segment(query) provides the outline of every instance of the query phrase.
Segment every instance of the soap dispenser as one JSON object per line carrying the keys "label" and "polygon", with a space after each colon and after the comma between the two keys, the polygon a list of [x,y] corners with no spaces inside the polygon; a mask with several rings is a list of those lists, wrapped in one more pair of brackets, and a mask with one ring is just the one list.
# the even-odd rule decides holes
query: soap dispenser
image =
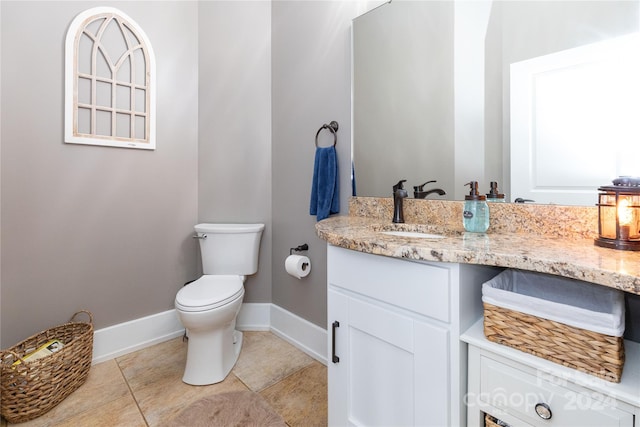
{"label": "soap dispenser", "polygon": [[493,180],[490,184],[490,189],[489,193],[486,194],[486,202],[501,203],[505,203],[505,195],[501,193],[499,193],[498,188],[498,183],[494,181]]}
{"label": "soap dispenser", "polygon": [[463,225],[466,231],[482,233],[486,232],[489,226],[489,209],[486,200],[486,196],[478,194],[478,185],[477,181],[471,181],[465,185],[470,185],[470,191],[469,195],[465,196],[465,201],[463,213]]}

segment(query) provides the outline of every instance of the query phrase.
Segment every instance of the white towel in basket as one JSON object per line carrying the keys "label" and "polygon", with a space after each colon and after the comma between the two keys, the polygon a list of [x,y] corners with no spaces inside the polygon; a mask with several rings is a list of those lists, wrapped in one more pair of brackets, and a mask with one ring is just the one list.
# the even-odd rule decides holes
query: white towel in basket
{"label": "white towel in basket", "polygon": [[546,274],[515,270],[506,270],[482,285],[482,301],[493,305],[566,324],[575,327],[615,337],[623,336],[625,327],[624,295],[622,291],[586,282]]}

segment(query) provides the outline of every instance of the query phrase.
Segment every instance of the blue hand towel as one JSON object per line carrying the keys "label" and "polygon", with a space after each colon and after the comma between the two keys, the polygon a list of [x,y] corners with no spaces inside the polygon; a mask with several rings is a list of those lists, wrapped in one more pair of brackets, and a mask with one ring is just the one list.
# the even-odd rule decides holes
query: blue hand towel
{"label": "blue hand towel", "polygon": [[339,186],[337,160],[337,154],[334,146],[329,147],[317,147],[315,155],[313,178],[311,193],[310,210],[310,215],[317,215],[317,221],[327,218],[331,214],[339,213]]}

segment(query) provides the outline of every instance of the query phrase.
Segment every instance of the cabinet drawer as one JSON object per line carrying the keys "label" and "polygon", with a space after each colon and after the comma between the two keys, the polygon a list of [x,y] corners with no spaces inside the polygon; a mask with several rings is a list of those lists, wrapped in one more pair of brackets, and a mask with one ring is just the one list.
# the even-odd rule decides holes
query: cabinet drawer
{"label": "cabinet drawer", "polygon": [[[572,426],[581,427],[592,426],[596,427],[619,426],[633,427],[633,415],[616,407],[616,400],[603,394],[574,387],[567,387],[560,378],[552,381],[546,375],[533,375],[482,355],[480,369],[480,393],[479,398],[482,402],[502,410],[535,426]],[[536,411],[536,407],[545,416],[545,409],[540,405],[545,405],[549,408],[551,417],[544,420]]]}
{"label": "cabinet drawer", "polygon": [[329,285],[349,290],[444,322],[449,322],[450,298],[450,279],[452,266],[445,264],[438,266],[397,259],[389,257],[366,254],[333,246],[328,246],[328,279]]}

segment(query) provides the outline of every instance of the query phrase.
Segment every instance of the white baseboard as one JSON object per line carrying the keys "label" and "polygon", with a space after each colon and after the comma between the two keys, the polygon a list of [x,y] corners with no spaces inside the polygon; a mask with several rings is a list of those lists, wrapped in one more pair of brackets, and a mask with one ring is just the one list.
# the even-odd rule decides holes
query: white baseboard
{"label": "white baseboard", "polygon": [[270,313],[272,304],[268,303],[243,303],[241,307],[240,311],[236,320],[236,327],[238,330],[255,331],[269,331],[271,323],[270,318],[271,318]]}
{"label": "white baseboard", "polygon": [[[176,311],[170,310],[97,330],[94,333],[93,363],[100,363],[180,336],[184,333],[184,329],[179,320]],[[325,330],[278,306],[268,303],[244,303],[237,318],[236,327],[241,330],[252,331],[271,331],[322,363],[326,365],[327,343],[327,334]]]}
{"label": "white baseboard", "polygon": [[94,331],[93,363],[100,363],[171,339],[180,336],[184,333],[184,329],[179,320],[176,311],[174,309],[166,311]]}
{"label": "white baseboard", "polygon": [[276,305],[271,305],[271,331],[325,365],[327,364],[327,331],[312,323]]}

